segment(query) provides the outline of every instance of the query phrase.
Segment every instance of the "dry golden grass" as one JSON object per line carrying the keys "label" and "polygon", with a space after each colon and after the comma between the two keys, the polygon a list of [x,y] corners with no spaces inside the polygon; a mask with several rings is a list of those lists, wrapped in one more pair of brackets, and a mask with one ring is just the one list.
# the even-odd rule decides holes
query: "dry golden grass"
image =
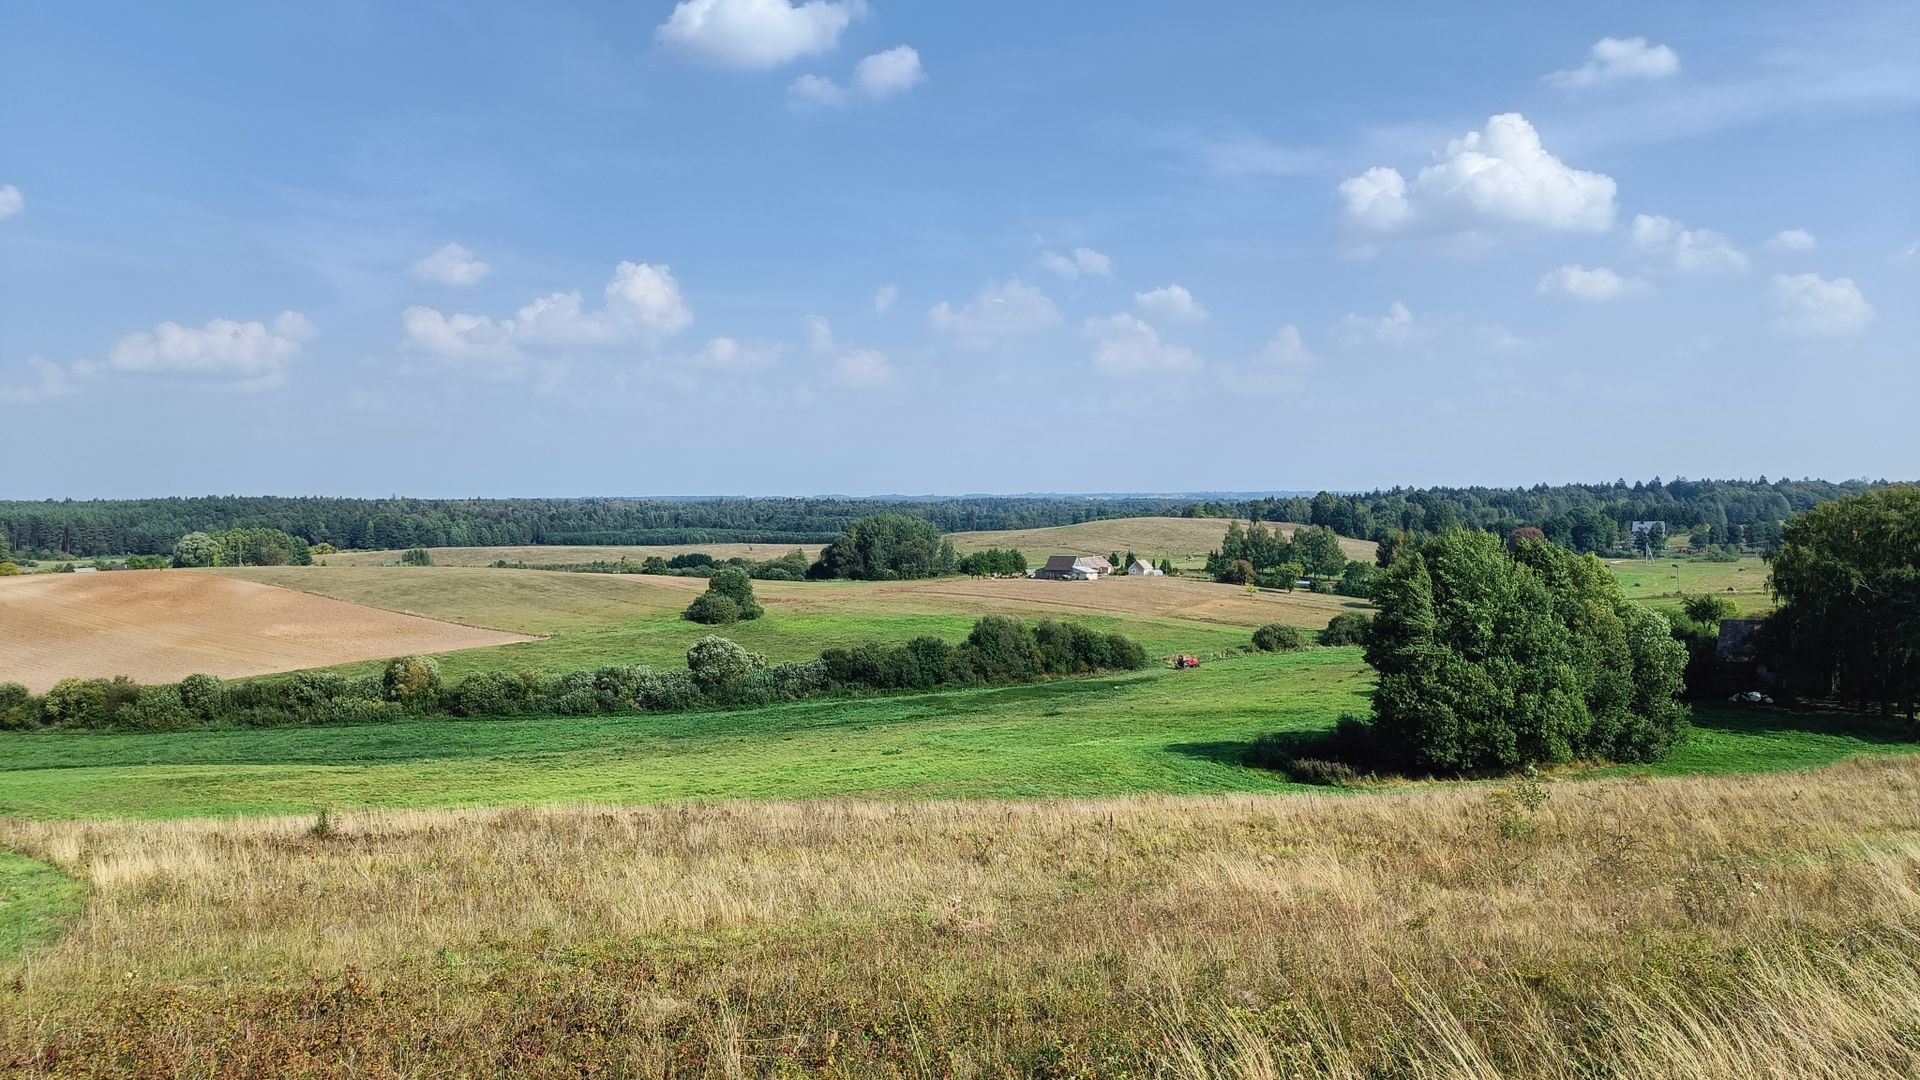
{"label": "dry golden grass", "polygon": [[[953,533],[950,538],[962,553],[992,547],[1021,549],[1035,566],[1051,553],[1102,554],[1131,551],[1155,561],[1168,557],[1177,565],[1199,565],[1207,552],[1218,548],[1229,523],[1227,519],[1136,517],[1032,529]],[[705,552],[719,558],[774,559],[800,547],[810,559],[819,556],[820,544],[782,544],[699,543],[678,545],[449,547],[430,549],[437,566],[486,567],[498,560],[535,565],[627,560],[638,562],[655,555],[666,557],[689,552]],[[330,566],[389,566],[399,563],[401,550],[340,551],[317,558]],[[1349,558],[1372,562],[1376,546],[1370,541],[1343,539],[1341,545]],[[1290,535],[1297,525],[1281,524],[1270,526]]]}
{"label": "dry golden grass", "polygon": [[1890,758],[1790,776],[1553,783],[1536,809],[1528,786],[1428,789],[1361,797],[1168,798],[1034,804],[828,803],[353,813],[313,836],[310,819],[0,824],[0,845],[43,857],[92,884],[92,907],[66,939],[1,972],[0,1069],[16,1076],[952,1076],[1853,1078],[1920,1076],[1920,760]]}
{"label": "dry golden grass", "polygon": [[[1134,578],[1118,576],[1092,582],[954,578],[897,582],[755,582],[755,592],[773,618],[800,616],[1006,613],[1027,616],[1136,615],[1250,628],[1269,622],[1320,628],[1334,615],[1359,603],[1349,598],[1308,593],[1256,592],[1190,577]],[[700,578],[451,567],[315,567],[225,568],[214,573],[469,625],[540,634],[679,612],[707,583]]]}
{"label": "dry golden grass", "polygon": [[330,566],[225,568],[206,572],[467,625],[537,634],[614,623],[620,620],[677,613],[707,584],[703,579],[644,575],[593,574],[463,567],[342,567]]}
{"label": "dry golden grass", "polygon": [[969,615],[1003,613],[1024,616],[1129,615],[1181,619],[1227,626],[1252,627],[1271,622],[1321,628],[1338,612],[1366,605],[1351,598],[1306,592],[1247,591],[1243,586],[1226,585],[1192,577],[1112,577],[1095,581],[1077,582],[1020,578],[986,579],[953,578],[903,582],[843,584],[825,588],[813,583],[756,583],[756,592],[774,611],[787,609],[945,612]]}
{"label": "dry golden grass", "polygon": [[411,653],[441,652],[524,641],[525,637],[409,615],[228,577],[177,571],[116,571],[87,574],[47,574],[0,579],[0,677],[42,692],[62,678],[128,675],[141,682],[172,682],[196,671],[231,677],[323,666]]}

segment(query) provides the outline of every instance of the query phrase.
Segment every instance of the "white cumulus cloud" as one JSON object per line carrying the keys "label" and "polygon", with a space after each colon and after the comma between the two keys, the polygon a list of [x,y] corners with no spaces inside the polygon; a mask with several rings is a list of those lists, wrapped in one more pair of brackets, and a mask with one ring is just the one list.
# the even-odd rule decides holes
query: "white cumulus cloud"
{"label": "white cumulus cloud", "polygon": [[1741,272],[1748,267],[1748,258],[1724,235],[1706,229],[1689,229],[1681,222],[1663,216],[1640,214],[1633,219],[1630,232],[1631,244],[1641,252],[1665,262],[1674,270],[1691,273]]}
{"label": "white cumulus cloud", "polygon": [[1492,226],[1525,225],[1557,230],[1599,232],[1611,227],[1615,210],[1616,183],[1609,175],[1572,168],[1546,150],[1536,129],[1519,113],[1491,116],[1483,130],[1470,132],[1448,143],[1440,160],[1421,169],[1410,181],[1393,167],[1377,166],[1341,183],[1338,189],[1348,221],[1361,230],[1382,233],[1418,228],[1439,231],[1463,231]]}
{"label": "white cumulus cloud", "polygon": [[836,107],[845,103],[848,96],[846,89],[829,78],[813,74],[802,74],[786,88],[790,104],[800,108]]}
{"label": "white cumulus cloud", "polygon": [[963,338],[984,340],[1030,333],[1058,323],[1061,317],[1057,308],[1039,289],[1015,277],[1003,283],[989,282],[972,301],[958,308],[942,300],[929,311],[928,322],[934,329]]}
{"label": "white cumulus cloud", "polygon": [[1200,368],[1200,360],[1190,349],[1163,341],[1154,327],[1134,315],[1122,313],[1111,316],[1086,320],[1082,330],[1096,341],[1092,362],[1096,369],[1108,375],[1125,376],[1186,373]]}
{"label": "white cumulus cloud", "polygon": [[1629,80],[1660,80],[1675,74],[1680,66],[1677,54],[1669,46],[1652,44],[1643,37],[1622,38],[1604,37],[1590,48],[1587,61],[1581,67],[1555,72],[1545,77],[1548,82],[1561,88],[1576,89]]}
{"label": "white cumulus cloud", "polygon": [[809,0],[797,4],[784,0],[682,0],[655,32],[657,40],[692,57],[720,65],[754,69],[770,68],[833,48],[848,25],[866,10],[862,1]]}
{"label": "white cumulus cloud", "polygon": [[416,279],[453,287],[464,287],[476,284],[489,274],[490,266],[477,258],[465,247],[457,243],[449,243],[414,264],[411,272]]}
{"label": "white cumulus cloud", "polygon": [[1843,277],[1829,280],[1811,272],[1795,275],[1780,274],[1772,278],[1772,289],[1776,329],[1790,335],[1804,337],[1843,337],[1863,334],[1877,313],[1851,279]]}
{"label": "white cumulus cloud", "polygon": [[867,387],[883,385],[893,381],[896,375],[885,353],[872,349],[850,349],[838,356],[833,363],[833,375],[836,380],[848,386]]}
{"label": "white cumulus cloud", "polygon": [[926,80],[917,49],[907,45],[900,45],[865,57],[856,65],[854,81],[868,96],[877,99],[905,91]]}
{"label": "white cumulus cloud", "polygon": [[1040,266],[1066,280],[1074,280],[1084,275],[1088,276],[1111,277],[1113,273],[1113,263],[1110,257],[1103,253],[1087,247],[1078,247],[1067,253],[1044,251],[1039,258]]}
{"label": "white cumulus cloud", "polygon": [[1377,317],[1348,314],[1341,319],[1336,328],[1337,335],[1348,344],[1380,343],[1395,344],[1406,342],[1414,336],[1416,325],[1414,315],[1403,302],[1395,301],[1384,316]]}
{"label": "white cumulus cloud", "polygon": [[1185,287],[1175,283],[1156,289],[1135,293],[1134,298],[1137,306],[1149,315],[1180,320],[1204,320],[1210,315]]}
{"label": "white cumulus cloud", "polygon": [[26,361],[27,374],[24,378],[12,377],[0,382],[0,403],[17,404],[29,404],[78,392],[82,380],[98,367],[91,362],[78,363],[69,368],[35,356]]}
{"label": "white cumulus cloud", "polygon": [[1589,268],[1572,264],[1562,266],[1544,275],[1538,283],[1537,291],[1543,294],[1556,293],[1591,302],[1602,302],[1650,292],[1652,287],[1642,279],[1621,275],[1606,267]]}
{"label": "white cumulus cloud", "polygon": [[873,309],[876,314],[886,314],[894,305],[898,298],[898,290],[895,285],[890,284],[880,287],[875,293],[872,302]]}
{"label": "white cumulus cloud", "polygon": [[1302,386],[1306,377],[1319,363],[1319,359],[1307,346],[1297,326],[1287,323],[1276,331],[1259,354],[1248,363],[1224,372],[1226,383],[1236,390],[1249,393],[1274,394],[1289,392]]}
{"label": "white cumulus cloud", "polygon": [[197,328],[166,321],[151,330],[128,334],[112,345],[106,363],[114,370],[141,374],[172,375],[233,383],[248,387],[266,387],[283,381],[289,368],[317,331],[304,314],[287,310],[270,322],[214,319]]}
{"label": "white cumulus cloud", "polygon": [[825,317],[815,314],[804,316],[803,323],[807,329],[810,350],[817,353],[829,352],[835,348],[836,342],[830,322]]}
{"label": "white cumulus cloud", "polygon": [[668,266],[629,262],[619,263],[603,291],[603,302],[598,309],[588,309],[579,291],[551,294],[531,301],[506,320],[471,314],[445,315],[433,307],[409,307],[402,316],[406,347],[445,358],[510,358],[524,348],[592,347],[631,344],[655,345],[691,326],[693,316]]}
{"label": "white cumulus cloud", "polygon": [[1777,232],[1768,240],[1767,245],[1770,249],[1781,252],[1814,250],[1817,246],[1817,237],[1806,229],[1794,228]]}
{"label": "white cumulus cloud", "polygon": [[694,357],[696,364],[728,371],[749,371],[764,367],[778,359],[782,349],[777,345],[753,345],[745,344],[731,337],[722,336],[711,339]]}
{"label": "white cumulus cloud", "polygon": [[22,193],[16,186],[10,184],[0,185],[0,220],[5,220],[21,213],[24,208],[24,197]]}

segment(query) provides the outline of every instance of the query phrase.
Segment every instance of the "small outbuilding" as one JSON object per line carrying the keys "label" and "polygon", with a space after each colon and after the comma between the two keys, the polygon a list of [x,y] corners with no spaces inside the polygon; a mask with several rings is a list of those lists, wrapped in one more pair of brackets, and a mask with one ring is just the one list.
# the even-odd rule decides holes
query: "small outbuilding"
{"label": "small outbuilding", "polygon": [[1163,576],[1163,572],[1144,559],[1135,558],[1127,568],[1126,573],[1130,576]]}

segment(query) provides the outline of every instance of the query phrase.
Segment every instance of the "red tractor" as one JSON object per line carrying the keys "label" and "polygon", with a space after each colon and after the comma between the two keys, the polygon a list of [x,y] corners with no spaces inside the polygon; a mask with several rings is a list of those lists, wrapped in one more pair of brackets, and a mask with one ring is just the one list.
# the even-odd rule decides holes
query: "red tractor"
{"label": "red tractor", "polygon": [[1182,670],[1200,667],[1200,661],[1196,656],[1189,654],[1181,654],[1174,660],[1174,668]]}

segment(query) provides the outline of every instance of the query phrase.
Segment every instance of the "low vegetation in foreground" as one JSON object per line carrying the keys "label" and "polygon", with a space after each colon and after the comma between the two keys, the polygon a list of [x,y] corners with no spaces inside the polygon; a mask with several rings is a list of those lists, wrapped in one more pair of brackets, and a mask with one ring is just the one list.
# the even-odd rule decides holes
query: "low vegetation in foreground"
{"label": "low vegetation in foreground", "polygon": [[25,1078],[144,1076],[603,1076],[1736,1077],[1905,1077],[1920,1067],[1920,763],[1895,758],[1788,776],[1474,786],[1355,797],[1115,800],[1065,803],[831,803],[331,814],[323,831],[308,817],[168,822],[0,823],[0,842],[89,879],[94,895],[85,929],[9,968],[0,1001],[0,1071]]}

